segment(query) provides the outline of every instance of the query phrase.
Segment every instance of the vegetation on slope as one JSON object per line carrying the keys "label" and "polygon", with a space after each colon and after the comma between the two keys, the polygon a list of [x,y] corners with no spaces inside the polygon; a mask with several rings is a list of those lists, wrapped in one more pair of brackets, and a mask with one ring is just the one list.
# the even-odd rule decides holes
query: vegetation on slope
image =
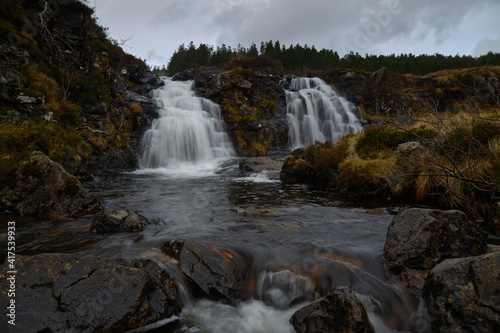
{"label": "vegetation on slope", "polygon": [[[457,208],[466,211],[475,218],[487,219],[500,193],[500,85],[496,78],[500,72],[499,68],[490,69],[490,76],[475,77],[464,83],[464,71],[460,70],[433,74],[436,80],[456,82],[456,88],[467,92],[466,99],[456,101],[454,107],[441,110],[433,99],[421,99],[419,110],[403,106],[401,113],[380,113],[377,125],[369,127],[359,134],[346,136],[336,143],[319,143],[296,151],[286,160],[282,175],[283,181],[312,183],[336,189],[353,197],[367,197],[390,198],[413,203],[427,204],[447,208]],[[498,224],[491,229],[500,229]]]}
{"label": "vegetation on slope", "polygon": [[[126,88],[132,89],[140,84],[134,74],[149,70],[144,62],[124,52],[118,42],[108,39],[105,29],[98,25],[91,9],[80,1],[40,1],[0,0],[0,45],[9,57],[15,52],[26,53],[28,61],[11,64],[2,75],[9,76],[11,71],[19,71],[22,78],[19,87],[7,88],[22,96],[26,96],[28,103],[19,103],[16,97],[0,100],[0,112],[4,115],[0,121],[0,178],[7,181],[16,168],[19,161],[27,158],[33,150],[39,150],[77,174],[83,173],[89,161],[99,155],[103,156],[130,146],[133,133],[136,129],[136,117],[143,112],[138,103],[128,100],[123,94]],[[117,82],[121,84],[117,89]]]}

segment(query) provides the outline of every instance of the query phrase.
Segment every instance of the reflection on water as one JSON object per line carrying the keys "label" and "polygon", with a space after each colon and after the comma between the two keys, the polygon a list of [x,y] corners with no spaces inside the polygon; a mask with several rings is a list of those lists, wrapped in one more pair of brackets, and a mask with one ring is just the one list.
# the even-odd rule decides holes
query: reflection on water
{"label": "reflection on water", "polygon": [[[387,229],[392,219],[386,208],[377,210],[373,215],[364,207],[343,201],[332,194],[302,185],[287,185],[261,174],[253,175],[246,179],[228,174],[192,175],[155,172],[136,172],[119,174],[109,173],[86,185],[89,190],[101,198],[104,208],[129,208],[146,217],[152,224],[142,232],[133,234],[98,235],[88,232],[92,216],[75,219],[45,220],[5,215],[0,217],[3,233],[8,220],[17,220],[17,254],[32,254],[46,252],[62,252],[96,256],[134,258],[141,257],[150,258],[167,267],[170,261],[158,250],[168,241],[189,239],[207,245],[231,249],[244,255],[253,267],[254,281],[262,273],[277,267],[294,267],[315,279],[320,288],[326,289],[337,286],[348,286],[358,295],[369,311],[371,320],[379,332],[409,330],[408,321],[418,305],[408,295],[385,281],[381,261]],[[186,318],[191,318],[191,329],[197,325],[213,325],[206,321],[215,313],[232,313],[225,325],[232,326],[236,320],[242,328],[251,321],[260,322],[264,313],[272,313],[262,302],[251,300],[259,297],[254,284],[247,293],[249,300],[234,308],[202,302],[192,304],[183,311]],[[282,322],[283,332],[289,329],[286,323],[290,317],[289,310],[276,310],[286,319]],[[201,309],[207,309],[202,316],[192,318]],[[0,254],[4,260],[6,246],[2,246]],[[258,332],[267,330],[248,330],[241,328],[242,332]],[[217,329],[206,329],[211,332],[223,332]]]}

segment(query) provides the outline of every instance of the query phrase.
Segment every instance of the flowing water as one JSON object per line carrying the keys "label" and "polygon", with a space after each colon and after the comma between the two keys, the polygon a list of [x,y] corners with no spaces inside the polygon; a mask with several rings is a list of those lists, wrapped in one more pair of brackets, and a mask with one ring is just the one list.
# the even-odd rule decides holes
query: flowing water
{"label": "flowing water", "polygon": [[160,107],[159,118],[154,120],[151,128],[146,132],[142,141],[143,155],[140,161],[140,168],[171,168],[181,169],[194,167],[198,170],[201,164],[207,164],[212,167],[218,159],[237,155],[236,154],[231,141],[225,130],[219,106],[208,99],[196,97],[192,88],[193,81],[179,82],[164,78],[165,85],[153,92],[156,103]]}
{"label": "flowing water", "polygon": [[[157,92],[158,103],[164,107],[162,115],[145,138],[151,148],[144,153],[140,170],[124,173],[107,172],[85,186],[100,198],[105,209],[128,208],[146,217],[151,223],[143,232],[100,235],[88,232],[92,216],[77,219],[41,220],[26,217],[0,216],[2,227],[8,219],[17,221],[16,238],[17,255],[50,252],[62,252],[93,256],[153,259],[171,272],[172,261],[158,250],[168,241],[188,240],[240,253],[252,269],[246,285],[245,299],[233,306],[220,304],[206,300],[194,300],[186,293],[179,332],[294,332],[289,320],[295,310],[318,296],[316,286],[326,289],[338,286],[349,286],[366,306],[372,324],[378,333],[409,331],[410,323],[420,320],[417,300],[385,280],[381,263],[386,233],[396,208],[369,202],[347,202],[331,193],[306,186],[280,183],[277,170],[262,171],[245,178],[239,171],[240,158],[230,157],[234,153],[223,131],[223,124],[214,105],[191,95],[190,83],[174,83],[167,81],[167,87]],[[199,141],[203,148],[190,146]],[[176,129],[186,130],[192,134],[184,134]],[[175,140],[186,140],[182,145]]]}
{"label": "flowing water", "polygon": [[317,141],[324,142],[328,140],[334,142],[338,141],[342,135],[358,132],[363,128],[357,116],[358,108],[346,99],[338,94],[336,90],[319,78],[296,78],[291,79],[290,90],[286,90],[287,106],[287,116],[289,127],[289,144],[294,149],[311,145]]}

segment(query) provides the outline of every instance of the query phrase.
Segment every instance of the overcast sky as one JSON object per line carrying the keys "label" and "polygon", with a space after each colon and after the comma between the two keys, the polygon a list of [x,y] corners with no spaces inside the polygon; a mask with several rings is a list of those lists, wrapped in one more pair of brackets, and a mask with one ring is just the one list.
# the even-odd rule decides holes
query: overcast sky
{"label": "overcast sky", "polygon": [[478,56],[491,51],[500,53],[500,0],[200,0],[88,0],[90,6],[95,8],[99,23],[108,28],[110,36],[118,41],[127,40],[124,48],[128,52],[147,60],[148,64],[161,66],[167,64],[174,51],[183,43],[188,44],[192,40],[196,46],[202,43],[216,46],[224,43],[235,48],[239,43],[246,48],[254,41],[259,47],[261,41],[279,40],[282,45],[299,44],[335,50],[341,55],[352,50],[361,54],[396,54],[405,53],[422,54],[471,55]]}

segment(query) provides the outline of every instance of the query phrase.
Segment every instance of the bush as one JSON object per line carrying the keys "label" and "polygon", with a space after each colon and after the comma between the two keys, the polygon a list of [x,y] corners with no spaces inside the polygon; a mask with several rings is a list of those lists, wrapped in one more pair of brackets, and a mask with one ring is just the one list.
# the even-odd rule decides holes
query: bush
{"label": "bush", "polygon": [[395,162],[391,160],[364,160],[357,157],[353,157],[346,160],[339,165],[339,181],[340,185],[343,189],[347,190],[350,195],[357,196],[386,196],[391,194],[392,183],[397,173],[397,167]]}
{"label": "bush", "polygon": [[355,150],[361,158],[377,158],[381,156],[392,154],[399,144],[411,141],[413,136],[405,131],[399,130],[393,130],[380,126],[372,127],[365,129],[355,146]]}

